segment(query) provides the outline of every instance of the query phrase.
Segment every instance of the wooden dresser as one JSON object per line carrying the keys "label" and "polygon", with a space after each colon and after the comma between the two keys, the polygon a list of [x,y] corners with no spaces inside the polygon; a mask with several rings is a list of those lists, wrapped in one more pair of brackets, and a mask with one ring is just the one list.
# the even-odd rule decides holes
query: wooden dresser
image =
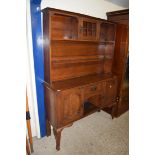
{"label": "wooden dresser", "polygon": [[123,10],[110,12],[107,13],[108,20],[112,21],[117,23],[116,32],[115,50],[114,54],[113,69],[112,69],[114,74],[117,76],[118,80],[117,97],[118,95],[117,105],[115,109],[115,116],[118,117],[129,109],[129,48],[128,50],[129,42],[129,9],[127,9]]}
{"label": "wooden dresser", "polygon": [[105,107],[110,107],[115,110],[116,99],[117,79],[112,73],[113,58],[115,43],[115,32],[116,26],[113,22],[76,13],[69,12],[50,8],[43,9],[43,23],[44,45],[44,69],[45,73],[44,77],[45,79],[44,84],[46,113],[47,135],[51,135],[51,124],[53,127],[53,131],[56,141],[56,149],[60,150],[60,144],[61,132],[63,128],[70,126],[76,121],[97,111],[99,111]]}

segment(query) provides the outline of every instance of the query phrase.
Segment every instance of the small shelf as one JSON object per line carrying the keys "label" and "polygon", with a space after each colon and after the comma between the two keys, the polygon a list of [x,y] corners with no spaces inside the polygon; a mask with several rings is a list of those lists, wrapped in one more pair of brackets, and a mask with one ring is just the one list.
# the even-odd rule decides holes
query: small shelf
{"label": "small shelf", "polygon": [[87,42],[93,43],[91,42],[99,44],[101,42],[98,40],[89,40],[75,39],[51,39],[52,42],[57,42],[62,41],[63,43],[63,41],[67,42],[67,41],[80,42],[86,42],[89,43]]}
{"label": "small shelf", "polygon": [[68,57],[54,57],[52,58],[52,62],[56,64],[63,64],[66,63],[64,64],[69,63],[77,63],[90,62],[103,61],[105,57],[104,55],[98,55],[94,56],[82,56]]}
{"label": "small shelf", "polygon": [[91,103],[87,101],[85,101],[84,104],[84,117],[95,112],[101,108],[99,108],[97,107]]}
{"label": "small shelf", "polygon": [[54,14],[51,18],[51,38],[58,39],[76,39],[78,36],[78,21],[77,17],[70,16],[68,15],[58,14]]}
{"label": "small shelf", "polygon": [[114,41],[99,41],[102,43],[106,43],[109,44],[107,43],[113,44],[116,42]]}
{"label": "small shelf", "polygon": [[67,38],[69,39],[51,39],[51,42],[72,42],[70,41],[75,42],[83,42],[87,43],[91,42],[89,43],[103,44],[113,44],[116,42],[114,41],[107,41],[99,40],[101,41],[97,40],[89,40],[75,39],[71,39]]}
{"label": "small shelf", "polygon": [[100,41],[110,42],[114,42],[115,38],[115,26],[113,24],[101,23],[100,28]]}

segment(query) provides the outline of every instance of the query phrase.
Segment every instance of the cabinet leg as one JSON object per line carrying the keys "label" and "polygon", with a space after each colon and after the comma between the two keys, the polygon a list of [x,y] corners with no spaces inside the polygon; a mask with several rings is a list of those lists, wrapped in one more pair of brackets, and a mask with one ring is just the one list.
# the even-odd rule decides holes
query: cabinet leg
{"label": "cabinet leg", "polygon": [[46,133],[47,137],[50,136],[51,136],[51,126],[49,121],[47,119],[46,121]]}
{"label": "cabinet leg", "polygon": [[60,146],[61,134],[62,129],[59,129],[57,130],[53,128],[53,132],[55,137],[56,143],[56,150],[60,151],[58,150],[60,150]]}
{"label": "cabinet leg", "polygon": [[111,114],[112,120],[114,118],[115,114],[115,110],[116,106],[115,105],[112,107]]}

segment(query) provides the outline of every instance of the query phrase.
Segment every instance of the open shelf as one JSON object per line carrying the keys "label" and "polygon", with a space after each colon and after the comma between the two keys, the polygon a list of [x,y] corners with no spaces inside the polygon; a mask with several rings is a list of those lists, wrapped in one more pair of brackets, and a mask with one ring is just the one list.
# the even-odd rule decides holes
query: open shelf
{"label": "open shelf", "polygon": [[52,38],[51,41],[54,42],[64,42],[62,41],[67,42],[67,41],[70,42],[70,41],[77,42],[83,42],[90,43],[88,42],[93,43],[91,42],[98,44],[100,43],[105,44],[113,44],[116,42],[114,41],[107,41],[103,40],[105,41],[101,40],[100,41],[98,40],[88,40],[84,39],[86,40],[80,39],[74,39],[70,38],[66,39],[56,39]]}
{"label": "open shelf", "polygon": [[115,38],[115,26],[113,24],[101,23],[100,28],[100,41],[105,42],[103,41],[110,42],[114,42]]}
{"label": "open shelf", "polygon": [[61,14],[54,14],[51,18],[51,38],[54,39],[71,39],[69,40],[73,39],[77,39],[78,37],[78,19],[76,17],[72,16],[65,15]]}
{"label": "open shelf", "polygon": [[84,104],[84,117],[95,112],[96,111],[100,109],[88,101],[85,101]]}
{"label": "open shelf", "polygon": [[72,64],[77,63],[92,62],[103,61],[104,59],[104,55],[95,55],[93,56],[81,56],[67,57],[54,57],[52,58],[52,62],[56,64],[69,64],[67,63]]}

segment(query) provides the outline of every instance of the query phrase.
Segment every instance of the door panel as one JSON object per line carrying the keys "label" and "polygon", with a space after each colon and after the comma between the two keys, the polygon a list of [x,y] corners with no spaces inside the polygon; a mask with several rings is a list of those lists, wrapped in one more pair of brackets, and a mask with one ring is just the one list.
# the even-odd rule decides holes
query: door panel
{"label": "door panel", "polygon": [[82,93],[80,89],[76,88],[77,89],[72,89],[62,92],[62,100],[61,98],[62,104],[62,115],[63,113],[62,120],[64,125],[75,120],[80,118],[83,114],[83,97]]}
{"label": "door panel", "polygon": [[80,31],[80,39],[85,40],[97,40],[98,36],[98,24],[97,20],[95,20],[87,18],[81,18]]}

